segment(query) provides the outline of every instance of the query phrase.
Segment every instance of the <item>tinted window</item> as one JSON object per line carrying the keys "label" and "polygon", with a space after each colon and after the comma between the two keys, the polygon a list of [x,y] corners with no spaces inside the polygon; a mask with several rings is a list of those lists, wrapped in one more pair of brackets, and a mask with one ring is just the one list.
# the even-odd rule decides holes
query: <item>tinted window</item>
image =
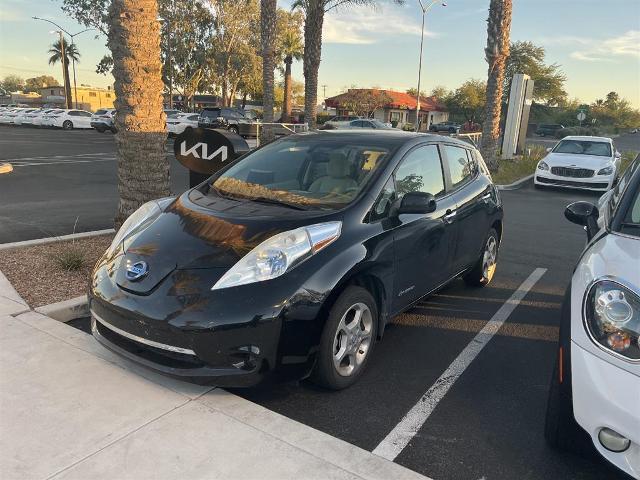
{"label": "tinted window", "polygon": [[95,114],[98,115],[103,115],[107,113],[107,110],[99,109],[101,110],[96,111]]}
{"label": "tinted window", "polygon": [[472,178],[475,162],[473,163],[469,162],[467,155],[467,150],[458,146],[445,145],[444,148],[451,177],[452,187],[454,188],[463,184]]}
{"label": "tinted window", "polygon": [[219,109],[204,109],[200,114],[200,116],[205,117],[211,117],[216,118],[220,116],[221,116],[221,110]]}
{"label": "tinted window", "polygon": [[80,112],[76,111],[71,111],[67,114],[70,116],[80,116]]}
{"label": "tinted window", "polygon": [[430,193],[435,196],[444,192],[444,182],[440,157],[437,145],[427,145],[415,149],[409,152],[402,161],[395,174],[395,184],[398,197],[401,198],[405,193],[418,191],[428,193]]}
{"label": "tinted window", "polygon": [[373,207],[371,214],[370,221],[373,221],[385,218],[389,215],[390,210],[393,203],[396,199],[396,195],[394,179],[390,178],[384,186]]}
{"label": "tinted window", "polygon": [[195,115],[190,115],[188,118],[188,120],[192,120],[193,121],[197,120],[199,117],[199,115],[197,114],[193,114]]}

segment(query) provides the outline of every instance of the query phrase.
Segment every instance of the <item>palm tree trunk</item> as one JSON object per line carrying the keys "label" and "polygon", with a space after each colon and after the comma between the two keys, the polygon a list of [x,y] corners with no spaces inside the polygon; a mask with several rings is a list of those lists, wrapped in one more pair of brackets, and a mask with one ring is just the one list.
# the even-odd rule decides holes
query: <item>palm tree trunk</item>
{"label": "palm tree trunk", "polygon": [[305,38],[304,51],[303,72],[305,79],[305,110],[304,119],[311,129],[316,127],[317,90],[318,86],[318,73],[321,59],[322,31],[324,16],[324,2],[321,0],[309,0],[306,12],[304,38]]}
{"label": "palm tree trunk", "polygon": [[[266,123],[273,123],[274,119],[274,80],[275,58],[276,29],[277,9],[277,0],[261,0],[261,41],[262,47],[263,77],[263,121]],[[273,140],[273,128],[266,126],[261,133],[261,144]]]}
{"label": "palm tree trunk", "polygon": [[291,55],[285,57],[284,93],[282,120],[285,124],[291,121],[292,104],[292,76],[291,72],[292,62],[293,60]]}
{"label": "palm tree trunk", "polygon": [[165,153],[166,129],[166,117],[163,111],[163,98],[162,65],[160,53],[160,28],[157,20],[158,12],[157,0],[112,0],[109,10],[109,26],[108,45],[112,53],[116,111],[115,124],[118,131],[116,135],[116,150],[118,165],[118,183],[119,201],[115,222],[117,227],[142,204],[150,200],[170,195],[169,166]]}
{"label": "palm tree trunk", "polygon": [[69,70],[69,64],[68,60],[65,55],[62,59],[64,67],[64,81],[66,96],[66,108],[69,109],[75,108],[73,106],[71,91],[71,88]]}
{"label": "palm tree trunk", "polygon": [[482,154],[487,163],[490,170],[497,171],[499,164],[498,154],[500,133],[500,124],[505,68],[505,64],[509,54],[511,17],[512,9],[512,0],[490,0],[487,34],[487,46],[485,50],[486,60],[488,64],[488,77],[486,93],[486,114],[482,134]]}

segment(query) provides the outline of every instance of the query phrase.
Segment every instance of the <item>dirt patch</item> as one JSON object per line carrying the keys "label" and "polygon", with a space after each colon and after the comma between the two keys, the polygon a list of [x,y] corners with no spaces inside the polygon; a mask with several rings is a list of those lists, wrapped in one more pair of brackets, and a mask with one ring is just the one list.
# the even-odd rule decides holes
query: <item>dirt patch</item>
{"label": "dirt patch", "polygon": [[[73,298],[85,294],[92,269],[97,261],[110,245],[113,235],[105,235],[74,240],[0,251],[0,269],[27,303],[33,308]],[[77,270],[69,271],[62,266],[66,262],[59,260],[68,256],[69,252],[73,252],[74,258],[81,255],[82,265]]]}

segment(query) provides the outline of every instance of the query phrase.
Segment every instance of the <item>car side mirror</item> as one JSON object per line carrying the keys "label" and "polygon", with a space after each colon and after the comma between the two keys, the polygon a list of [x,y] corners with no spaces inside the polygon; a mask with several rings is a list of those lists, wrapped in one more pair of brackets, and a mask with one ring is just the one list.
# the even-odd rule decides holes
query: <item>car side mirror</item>
{"label": "car side mirror", "polygon": [[597,220],[599,215],[599,212],[596,206],[591,203],[584,201],[578,201],[567,206],[564,213],[566,218],[571,222],[585,227],[589,241],[593,237],[598,230]]}
{"label": "car side mirror", "polygon": [[436,210],[436,206],[437,206],[435,198],[432,194],[423,192],[407,192],[402,198],[399,205],[397,207],[397,214],[423,214],[430,213]]}
{"label": "car side mirror", "polygon": [[550,147],[546,148],[546,152],[548,152],[548,153],[552,151],[552,149],[553,148]]}
{"label": "car side mirror", "polygon": [[621,153],[618,151],[616,151],[615,154],[615,158],[617,159],[621,158]]}

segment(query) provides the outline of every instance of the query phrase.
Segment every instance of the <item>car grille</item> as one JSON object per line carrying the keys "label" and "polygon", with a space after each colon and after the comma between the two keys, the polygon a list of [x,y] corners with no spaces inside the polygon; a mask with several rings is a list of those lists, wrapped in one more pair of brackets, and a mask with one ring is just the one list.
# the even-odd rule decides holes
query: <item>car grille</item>
{"label": "car grille", "polygon": [[576,178],[589,178],[594,176],[594,170],[589,169],[566,167],[551,167],[551,173],[558,176]]}
{"label": "car grille", "polygon": [[576,187],[580,188],[603,189],[608,189],[608,183],[594,182],[582,182],[567,180],[563,180],[547,178],[539,176],[537,178],[537,182],[551,185],[566,186]]}

